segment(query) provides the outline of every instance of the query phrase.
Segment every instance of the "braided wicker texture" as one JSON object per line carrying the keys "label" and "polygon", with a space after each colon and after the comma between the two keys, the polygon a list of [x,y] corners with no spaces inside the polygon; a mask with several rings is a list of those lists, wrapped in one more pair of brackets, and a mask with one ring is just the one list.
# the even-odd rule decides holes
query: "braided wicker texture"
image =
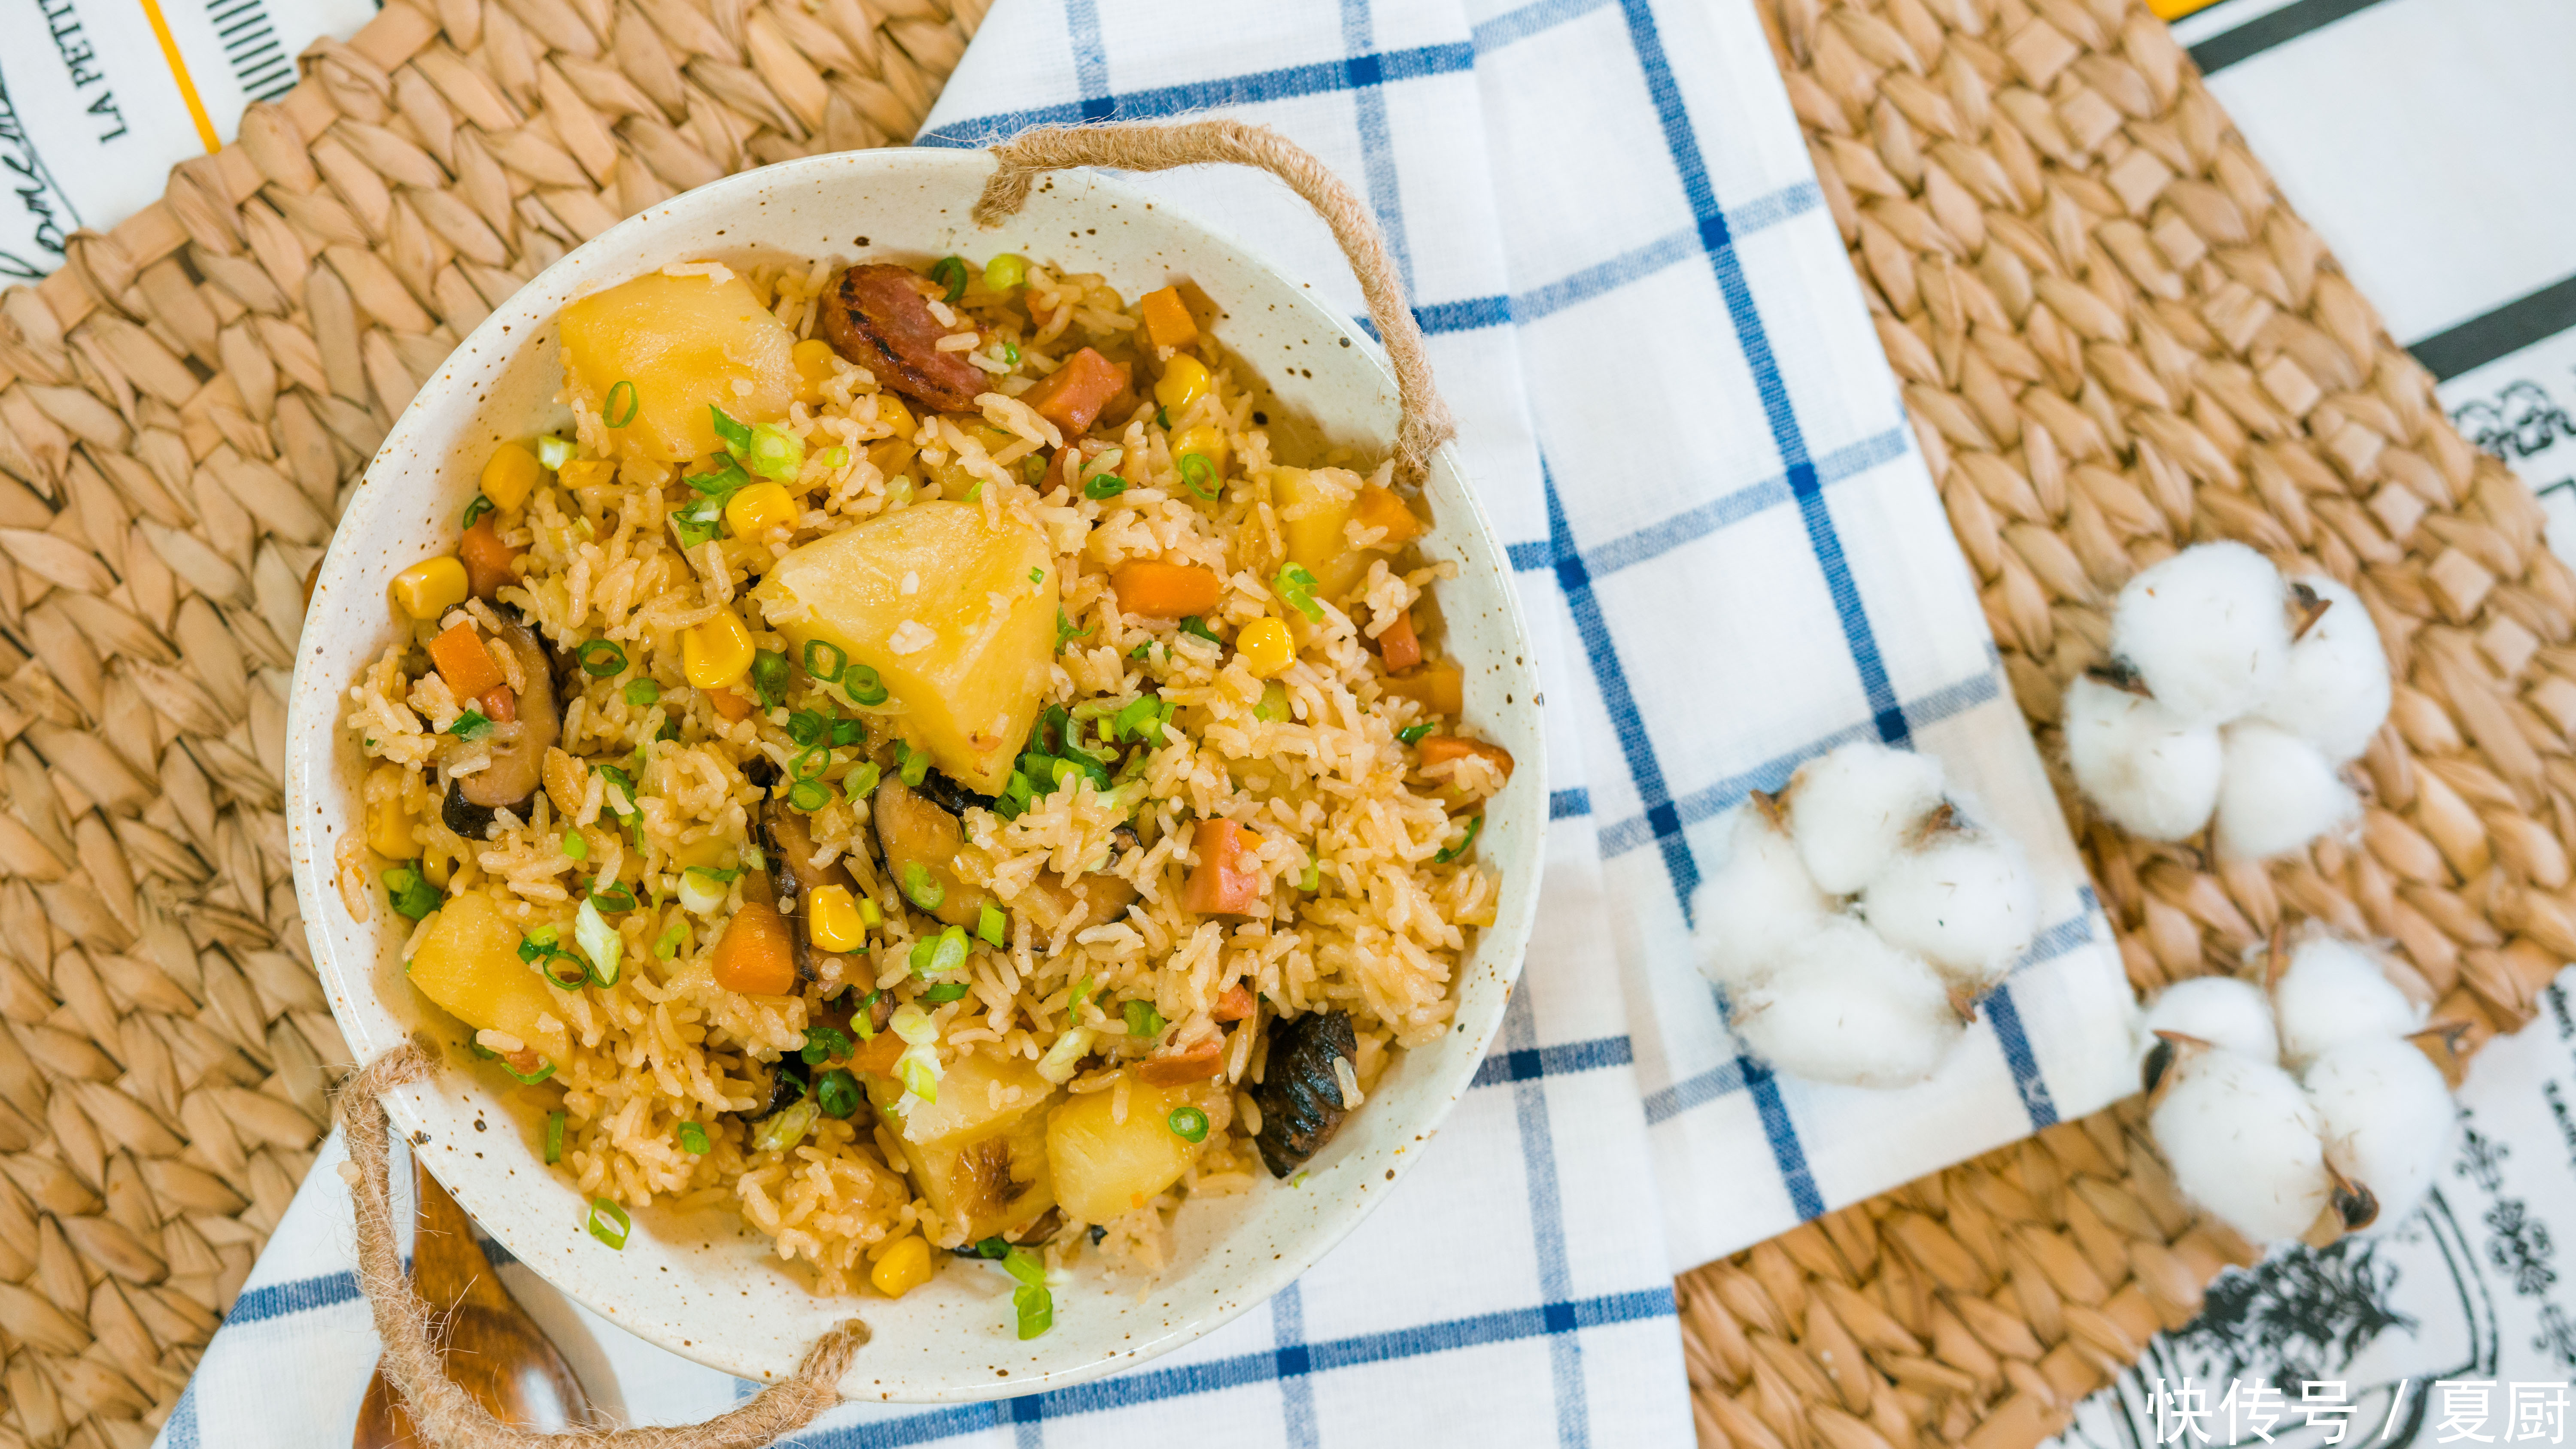
{"label": "braided wicker texture", "polygon": [[771,160],[908,139],[961,52],[983,0],[393,0],[350,42],[314,46],[297,90],[244,116],[239,143],[175,169],[165,200],[107,233],[73,237],[65,268],[0,298],[0,1112],[0,1448],[139,1449],[149,1442],[308,1166],[346,1050],[312,974],[288,874],[280,801],[286,687],[306,576],[358,471],[418,384],[493,305],[570,247],[674,192]]}
{"label": "braided wicker texture", "polygon": [[[2464,1051],[2531,1016],[2534,994],[2576,950],[2568,843],[2576,836],[2576,581],[2543,544],[2541,509],[2525,488],[2451,429],[2425,372],[2392,342],[2316,236],[2289,209],[2162,24],[2128,0],[1757,0],[1838,222],[2025,711],[2051,757],[2064,684],[2104,655],[2109,600],[2133,572],[2191,542],[2228,537],[2348,582],[2364,596],[2392,653],[2397,703],[2359,769],[2369,811],[2359,841],[2264,865],[2213,863],[2199,848],[2142,844],[2093,819],[2061,773],[2059,785],[2139,990],[2235,965],[2280,921],[2314,917],[2351,936],[2385,938],[2440,1014],[2471,1024]],[[1679,1281],[1702,1441],[1738,1449],[1904,1449],[1941,1442],[2018,1449],[2062,1428],[2076,1400],[2134,1361],[2152,1332],[2188,1322],[2211,1275],[2248,1248],[2177,1201],[2131,1102],[1849,1208]]]}

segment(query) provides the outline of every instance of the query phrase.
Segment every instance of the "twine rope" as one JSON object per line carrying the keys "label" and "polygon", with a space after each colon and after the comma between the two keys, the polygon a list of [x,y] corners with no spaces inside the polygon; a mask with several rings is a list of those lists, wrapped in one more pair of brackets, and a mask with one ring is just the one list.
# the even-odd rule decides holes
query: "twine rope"
{"label": "twine rope", "polygon": [[1218,119],[1183,123],[1124,123],[1034,128],[990,149],[999,164],[972,212],[977,223],[990,227],[1022,209],[1037,179],[1053,171],[1088,165],[1140,172],[1207,164],[1245,165],[1269,172],[1287,185],[1326,222],[1354,272],[1397,379],[1402,413],[1394,454],[1398,476],[1417,484],[1427,478],[1432,454],[1456,433],[1453,417],[1434,380],[1423,337],[1405,298],[1405,288],[1371,212],[1317,157],[1266,127]]}
{"label": "twine rope", "polygon": [[430,1076],[434,1065],[417,1044],[407,1043],[370,1063],[342,1088],[334,1108],[352,1163],[359,1279],[383,1343],[382,1367],[422,1432],[441,1449],[534,1449],[538,1446],[577,1443],[588,1449],[753,1449],[793,1433],[839,1402],[837,1383],[871,1332],[854,1317],[816,1341],[795,1375],[767,1388],[738,1408],[697,1425],[544,1433],[518,1428],[496,1418],[446,1376],[431,1325],[430,1309],[413,1290],[400,1261],[389,1174],[390,1126],[380,1100],[386,1090]]}

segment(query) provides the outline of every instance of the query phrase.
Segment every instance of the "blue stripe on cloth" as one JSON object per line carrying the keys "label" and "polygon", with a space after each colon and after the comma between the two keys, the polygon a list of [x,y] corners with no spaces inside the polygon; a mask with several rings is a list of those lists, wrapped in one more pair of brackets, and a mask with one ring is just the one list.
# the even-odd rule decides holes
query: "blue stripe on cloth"
{"label": "blue stripe on cloth", "polygon": [[1840,541],[1743,268],[1647,0],[1621,0],[1632,42],[1698,228],[1700,247],[1707,255],[1808,533],[1810,546],[1824,575],[1880,739],[1894,746],[1907,742],[1906,725]]}
{"label": "blue stripe on cloth", "polygon": [[1579,787],[1550,792],[1549,817],[1551,821],[1588,816],[1592,811],[1587,789]]}
{"label": "blue stripe on cloth", "polygon": [[[2024,1029],[2009,986],[2004,984],[1991,991],[1982,1002],[1983,1013],[1993,1028],[1999,1047],[2035,1131],[2054,1125],[2059,1118]],[[2085,927],[2089,937],[2089,922],[2078,922]]]}
{"label": "blue stripe on cloth", "polygon": [[1620,1035],[1541,1047],[1508,1046],[1506,1050],[1489,1053],[1469,1083],[1472,1088],[1627,1065],[1634,1061],[1631,1039]]}
{"label": "blue stripe on cloth", "polygon": [[165,1424],[163,1434],[168,1449],[199,1449],[200,1437],[197,1406],[194,1396],[193,1375]]}
{"label": "blue stripe on cloth", "polygon": [[1387,104],[1380,82],[1369,0],[1340,0],[1342,38],[1350,58],[1351,87],[1365,183],[1369,201],[1408,296],[1416,293],[1415,276],[1403,214],[1400,185],[1390,133]]}
{"label": "blue stripe on cloth", "polygon": [[[1596,577],[1644,563],[1791,499],[1790,479],[1777,475],[1585,551],[1586,565]],[[1815,472],[1819,488],[1832,485],[1904,456],[1909,445],[1905,429],[1901,425],[1835,450],[1816,463]]]}
{"label": "blue stripe on cloth", "polygon": [[1824,1203],[1773,1074],[1766,1064],[1750,1057],[1739,1059],[1739,1072],[1756,1105],[1765,1134],[1793,1208],[1801,1222],[1823,1215]]}
{"label": "blue stripe on cloth", "polygon": [[1478,53],[1488,52],[1603,8],[1609,0],[1536,0],[1530,4],[1490,19],[1472,29],[1471,40]]}
{"label": "blue stripe on cloth", "polygon": [[226,1326],[264,1321],[354,1300],[361,1296],[354,1273],[344,1271],[250,1289],[240,1294],[223,1320]]}
{"label": "blue stripe on cloth", "polygon": [[814,1432],[785,1442],[807,1449],[899,1449],[990,1428],[1003,1421],[1003,1413],[1047,1419],[1102,1412],[1267,1382],[1285,1382],[1331,1371],[1673,1316],[1676,1310],[1669,1285],[1477,1315],[1266,1352],[1137,1371],[1020,1399],[969,1405]]}
{"label": "blue stripe on cloth", "polygon": [[1104,119],[1132,120],[1224,106],[1260,104],[1466,71],[1473,65],[1473,48],[1464,42],[1373,53],[1335,62],[1319,62],[1205,81],[1193,81],[1071,103],[1061,103],[958,121],[921,136],[916,144],[956,148],[984,147],[1032,126]]}
{"label": "blue stripe on cloth", "polygon": [[[1729,809],[1751,789],[1777,789],[1801,763],[1828,750],[1876,732],[1868,725],[1854,725],[1694,792],[1672,804],[1676,828],[1687,828]],[[1909,732],[1933,725],[2001,697],[2002,688],[1998,675],[1989,670],[1946,685],[1903,707],[1901,713]],[[1664,827],[1650,813],[1626,818],[1598,828],[1599,848],[1606,860],[1663,839]]]}
{"label": "blue stripe on cloth", "polygon": [[[1567,1258],[1563,1205],[1545,1087],[1536,1077],[1514,1076],[1513,1086],[1514,1109],[1520,1133],[1531,1226],[1541,1292],[1550,1307],[1546,1316],[1552,1389],[1556,1400],[1559,1445],[1589,1449],[1588,1415],[1578,1339],[1561,1320],[1557,1308],[1571,1293],[1571,1276]],[[1516,994],[1506,1012],[1503,1036],[1511,1057],[1538,1054],[1534,1012],[1528,994]]]}
{"label": "blue stripe on cloth", "polygon": [[1742,1058],[1736,1058],[1648,1095],[1645,1099],[1645,1109],[1649,1126],[1657,1125],[1683,1112],[1743,1089],[1745,1085]]}
{"label": "blue stripe on cloth", "polygon": [[1308,1373],[1302,1316],[1302,1298],[1298,1285],[1293,1282],[1271,1300],[1275,1349],[1286,1443],[1293,1449],[1311,1449],[1319,1443],[1313,1385]]}
{"label": "blue stripe on cloth", "polygon": [[1106,53],[1101,32],[1096,0],[1066,0],[1066,18],[1078,89],[1083,101],[1079,109],[1084,120],[1106,119],[1109,94]]}

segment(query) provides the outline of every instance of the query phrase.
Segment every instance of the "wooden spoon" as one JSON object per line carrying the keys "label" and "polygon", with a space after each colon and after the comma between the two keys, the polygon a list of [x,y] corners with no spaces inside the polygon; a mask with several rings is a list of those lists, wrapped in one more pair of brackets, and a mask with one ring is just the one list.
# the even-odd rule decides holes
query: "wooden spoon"
{"label": "wooden spoon", "polygon": [[[442,1352],[446,1372],[467,1394],[502,1421],[521,1427],[550,1432],[590,1423],[593,1407],[558,1350],[502,1285],[474,1237],[469,1219],[414,1155],[417,1216],[411,1281],[424,1302],[447,1322]],[[427,1445],[380,1365],[367,1388],[356,1423],[354,1449]]]}

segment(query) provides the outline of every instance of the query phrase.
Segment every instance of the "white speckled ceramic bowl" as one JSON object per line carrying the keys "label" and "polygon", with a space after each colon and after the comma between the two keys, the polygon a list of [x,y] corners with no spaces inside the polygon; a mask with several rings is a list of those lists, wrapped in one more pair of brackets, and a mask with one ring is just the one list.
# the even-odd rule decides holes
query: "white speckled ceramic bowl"
{"label": "white speckled ceramic bowl", "polygon": [[[507,1078],[454,1050],[437,1078],[389,1097],[391,1116],[454,1195],[514,1255],[574,1298],[668,1349],[754,1381],[787,1376],[817,1333],[855,1311],[876,1331],[842,1386],[849,1397],[946,1402],[1011,1395],[1109,1374],[1182,1344],[1270,1297],[1321,1257],[1386,1193],[1463,1091],[1499,1025],[1531,931],[1547,806],[1535,676],[1508,567],[1451,449],[1442,449],[1426,493],[1436,524],[1422,548],[1459,566],[1439,591],[1451,649],[1466,667],[1468,721],[1512,751],[1520,767],[1490,808],[1479,849],[1504,882],[1498,923],[1478,933],[1459,980],[1458,1030],[1400,1057],[1294,1189],[1265,1180],[1253,1193],[1189,1204],[1178,1215],[1173,1266],[1143,1294],[1088,1267],[1057,1293],[1053,1331],[1028,1343],[1015,1338],[1007,1276],[961,1263],[904,1299],[822,1297],[730,1213],[641,1212],[622,1252],[584,1233],[584,1199],[540,1158],[540,1122],[512,1102]],[[386,588],[402,566],[452,548],[481,464],[496,442],[558,424],[555,315],[566,302],[678,260],[1024,254],[1070,270],[1099,271],[1130,298],[1180,277],[1196,282],[1224,311],[1215,336],[1277,394],[1273,433],[1331,438],[1383,457],[1399,416],[1393,378],[1351,325],[1239,244],[1161,207],[1132,187],[1087,172],[1058,175],[1004,226],[980,229],[968,213],[994,163],[983,152],[887,149],[811,158],[734,176],[632,217],[550,267],[472,332],[399,418],[347,508],[319,578],[299,651],[289,726],[286,812],[300,904],[336,1018],[362,1062],[418,1031],[447,1043],[463,1034],[405,983],[397,955],[406,933],[378,895],[371,922],[354,921],[332,882],[337,848],[358,829],[360,752],[342,725],[349,685],[394,636]]]}

